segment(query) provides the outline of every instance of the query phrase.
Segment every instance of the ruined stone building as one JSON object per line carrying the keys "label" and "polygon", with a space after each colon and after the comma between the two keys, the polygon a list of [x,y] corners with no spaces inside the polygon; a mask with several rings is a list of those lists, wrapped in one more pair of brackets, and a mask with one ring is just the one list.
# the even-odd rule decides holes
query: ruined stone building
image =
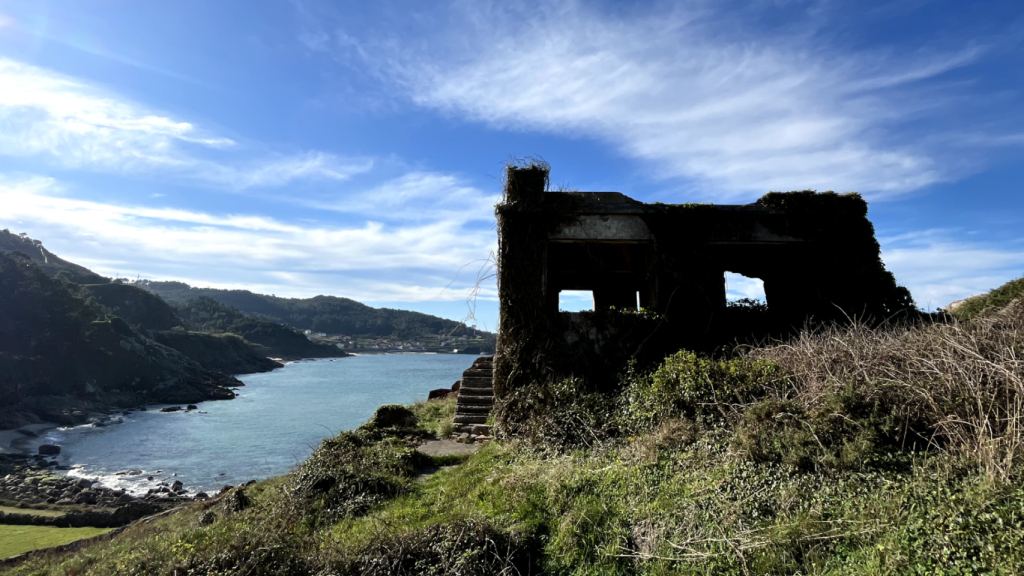
{"label": "ruined stone building", "polygon": [[[618,192],[547,192],[547,166],[508,167],[503,200],[498,206],[500,329],[494,372],[496,397],[534,381],[573,376],[592,380],[597,388],[608,386],[629,359],[656,361],[681,347],[708,351],[744,335],[734,312],[726,303],[725,272],[763,279],[767,308],[758,325],[764,334],[782,332],[809,321],[823,322],[850,317],[883,318],[914,306],[908,291],[898,286],[882,263],[865,202],[858,194],[801,192],[769,193],[751,205],[645,204]],[[558,312],[559,292],[566,290],[592,290],[596,310],[586,313]]]}

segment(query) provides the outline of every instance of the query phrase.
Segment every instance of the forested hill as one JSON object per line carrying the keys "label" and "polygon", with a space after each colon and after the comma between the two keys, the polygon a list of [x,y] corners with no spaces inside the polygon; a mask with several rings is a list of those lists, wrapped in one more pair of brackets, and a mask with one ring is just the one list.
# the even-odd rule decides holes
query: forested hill
{"label": "forested hill", "polygon": [[51,278],[57,277],[59,275],[61,279],[80,284],[101,284],[110,283],[109,279],[93,272],[85,267],[63,260],[46,249],[39,240],[35,240],[24,234],[15,234],[6,229],[0,231],[0,253],[22,252],[34,262],[38,269]]}
{"label": "forested hill", "polygon": [[246,315],[267,318],[296,328],[335,334],[387,336],[406,338],[429,334],[476,335],[478,331],[461,323],[417,312],[384,308],[374,308],[350,299],[331,296],[318,296],[311,298],[287,298],[258,294],[245,290],[228,290],[209,288],[195,288],[181,282],[165,281],[141,281],[138,286],[159,295],[170,304],[180,304],[201,297],[205,297],[234,308]]}

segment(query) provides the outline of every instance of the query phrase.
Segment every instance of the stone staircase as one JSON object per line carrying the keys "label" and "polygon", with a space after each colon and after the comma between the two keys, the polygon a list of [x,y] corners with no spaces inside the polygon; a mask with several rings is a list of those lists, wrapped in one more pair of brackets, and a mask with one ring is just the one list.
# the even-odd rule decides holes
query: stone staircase
{"label": "stone staircase", "polygon": [[493,406],[493,356],[479,357],[469,369],[464,372],[458,392],[457,407],[453,422],[457,432],[471,432],[474,426],[485,424]]}

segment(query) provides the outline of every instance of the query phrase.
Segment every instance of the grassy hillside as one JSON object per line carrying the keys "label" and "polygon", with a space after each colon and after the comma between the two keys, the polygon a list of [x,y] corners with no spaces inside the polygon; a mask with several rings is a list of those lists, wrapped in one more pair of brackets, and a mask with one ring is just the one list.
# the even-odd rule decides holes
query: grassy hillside
{"label": "grassy hillside", "polygon": [[228,387],[241,384],[232,377],[204,369],[175,350],[155,342],[117,316],[110,315],[89,301],[76,285],[49,278],[27,257],[13,253],[8,255],[0,254],[0,412],[9,415],[21,411],[44,415],[56,422],[74,421],[70,414],[94,402],[129,405],[143,401],[158,402],[191,402],[234,397]]}
{"label": "grassy hillside", "polygon": [[331,296],[320,296],[305,299],[287,298],[257,294],[244,290],[226,290],[207,288],[194,288],[180,282],[161,282],[147,281],[139,284],[143,288],[159,295],[171,304],[179,304],[203,296],[237,309],[245,315],[270,319],[298,329],[309,329],[316,332],[337,333],[352,335],[391,336],[406,338],[430,334],[475,335],[476,331],[460,323],[416,312],[383,308],[373,308],[350,299]]}
{"label": "grassy hillside", "polygon": [[986,294],[967,299],[960,307],[956,308],[953,314],[962,320],[966,320],[985,313],[1000,310],[1015,300],[1024,300],[1024,277],[1008,282]]}
{"label": "grassy hillside", "polygon": [[[719,359],[680,351],[647,374],[624,369],[619,390],[609,395],[590,393],[571,380],[520,391],[501,408],[530,407],[529,425],[466,459],[429,458],[410,449],[409,439],[442,428],[431,418],[451,413],[433,404],[414,406],[418,424],[409,428],[383,428],[373,424],[327,439],[293,473],[229,492],[214,502],[192,506],[75,554],[30,561],[9,574],[529,574],[618,575],[641,574],[1016,574],[1024,572],[1024,393],[1024,306],[1015,304],[961,323],[894,326],[873,330],[860,326],[803,334],[794,340]],[[432,466],[453,465],[425,478],[416,475]]]}
{"label": "grassy hillside", "polygon": [[211,332],[225,332],[239,335],[246,340],[259,346],[262,353],[269,356],[288,359],[336,357],[344,357],[349,355],[332,345],[312,343],[302,334],[275,321],[243,315],[239,310],[206,297],[199,297],[175,305],[176,313],[190,329]]}

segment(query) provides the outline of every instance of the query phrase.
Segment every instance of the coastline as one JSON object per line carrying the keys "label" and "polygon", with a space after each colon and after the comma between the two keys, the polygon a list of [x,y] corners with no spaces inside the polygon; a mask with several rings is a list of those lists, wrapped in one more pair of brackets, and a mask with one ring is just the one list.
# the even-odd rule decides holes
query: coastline
{"label": "coastline", "polygon": [[[60,427],[58,423],[42,422],[27,425],[14,429],[0,430],[0,454],[32,455],[34,449],[44,442],[46,432]],[[28,431],[30,434],[23,433]]]}

